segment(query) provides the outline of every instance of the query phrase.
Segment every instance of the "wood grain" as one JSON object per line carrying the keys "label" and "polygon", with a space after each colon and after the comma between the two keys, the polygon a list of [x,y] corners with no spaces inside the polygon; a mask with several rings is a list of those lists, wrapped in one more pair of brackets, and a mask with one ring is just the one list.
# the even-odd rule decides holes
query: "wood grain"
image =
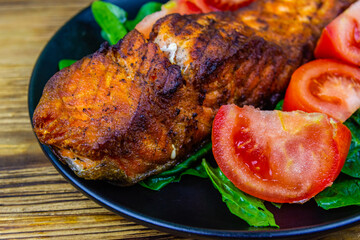
{"label": "wood grain", "polygon": [[[179,237],[145,227],[123,218],[112,213],[90,200],[65,181],[63,177],[54,169],[41,150],[32,131],[27,108],[27,98],[28,84],[35,61],[47,42],[58,29],[75,14],[90,4],[91,0],[0,0],[0,125],[0,239],[34,239],[45,238],[68,239],[184,239]],[[323,240],[344,239],[355,240],[360,239],[360,225],[319,238]]]}
{"label": "wood grain", "polygon": [[136,224],[114,214],[92,202],[65,181],[52,166],[30,168],[0,171],[0,189],[2,190],[0,194],[1,203],[0,224],[0,239],[51,237],[69,239],[70,236],[79,239],[87,239],[100,236],[105,238],[130,239],[139,239],[143,238],[156,237],[160,239],[177,239],[169,234],[159,232]]}

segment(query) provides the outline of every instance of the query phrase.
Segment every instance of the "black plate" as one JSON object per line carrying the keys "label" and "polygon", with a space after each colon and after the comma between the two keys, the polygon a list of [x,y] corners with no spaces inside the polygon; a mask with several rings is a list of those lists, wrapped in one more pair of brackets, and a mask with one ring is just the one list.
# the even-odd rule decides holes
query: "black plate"
{"label": "black plate", "polygon": [[[121,188],[104,182],[96,181],[87,181],[79,178],[66,166],[62,164],[48,147],[41,145],[44,152],[60,173],[72,184],[87,196],[103,206],[116,213],[141,224],[164,231],[184,236],[225,239],[229,238],[260,239],[269,237],[273,238],[306,237],[322,234],[352,225],[360,221],[360,207],[349,207],[326,211],[316,206],[315,202],[311,201],[303,205],[291,205],[285,204],[281,209],[277,209],[271,205],[267,206],[274,214],[280,229],[262,228],[250,228],[245,222],[231,214],[221,199],[220,195],[214,188],[209,180],[189,176],[182,179],[181,183],[171,184],[161,191],[156,192],[137,186]],[[28,100],[30,117],[32,118],[34,110],[41,96],[43,88],[47,81],[58,69],[58,61],[65,58],[78,59],[97,50],[103,41],[100,35],[100,30],[93,18],[90,8],[86,8],[62,27],[48,43],[41,54],[35,66],[30,82]],[[134,17],[139,8],[147,0],[118,0],[113,2],[128,11],[130,18]]]}

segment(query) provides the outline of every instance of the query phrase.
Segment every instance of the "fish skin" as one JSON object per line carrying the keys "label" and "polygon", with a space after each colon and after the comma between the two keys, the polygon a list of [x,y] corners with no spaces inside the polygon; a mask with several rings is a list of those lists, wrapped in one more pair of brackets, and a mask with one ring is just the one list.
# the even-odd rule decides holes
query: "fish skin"
{"label": "fish skin", "polygon": [[148,41],[136,30],[131,31],[118,44],[111,46],[105,44],[95,53],[56,73],[45,86],[42,97],[34,113],[33,120],[34,130],[40,142],[52,147],[62,161],[70,166],[77,175],[86,179],[105,180],[121,185],[131,185],[148,177],[168,169],[181,161],[210,138],[212,120],[220,106],[224,104],[251,105],[264,109],[273,107],[283,95],[293,71],[299,66],[312,58],[312,52],[323,27],[348,6],[352,1],[339,0],[309,1],[260,0],[235,12],[226,12],[181,16],[175,13],[160,19],[155,25]]}

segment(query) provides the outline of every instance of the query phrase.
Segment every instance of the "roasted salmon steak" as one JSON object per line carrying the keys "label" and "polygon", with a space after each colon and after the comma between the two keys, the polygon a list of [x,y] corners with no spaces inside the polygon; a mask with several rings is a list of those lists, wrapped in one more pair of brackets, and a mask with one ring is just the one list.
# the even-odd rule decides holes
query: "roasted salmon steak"
{"label": "roasted salmon steak", "polygon": [[78,176],[88,179],[111,181],[121,185],[130,185],[174,166],[210,139],[212,121],[219,107],[224,104],[251,105],[264,109],[272,108],[283,95],[293,71],[299,66],[312,58],[312,52],[323,27],[351,4],[352,0],[304,0],[300,1],[282,0],[259,0],[235,12],[220,12],[196,15],[187,15],[171,14],[156,22],[148,40],[136,30],[131,31],[117,45],[110,46],[106,43],[96,52],[55,74],[45,86],[42,97],[34,113],[33,120],[34,131],[41,143],[51,146],[63,162],[68,164]]}

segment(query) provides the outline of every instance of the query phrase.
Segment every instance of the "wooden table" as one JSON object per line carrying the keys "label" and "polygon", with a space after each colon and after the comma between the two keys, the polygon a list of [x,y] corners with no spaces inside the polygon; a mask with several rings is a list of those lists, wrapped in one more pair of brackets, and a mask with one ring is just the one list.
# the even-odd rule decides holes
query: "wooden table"
{"label": "wooden table", "polygon": [[[89,5],[92,0],[0,0],[0,166],[0,239],[35,238],[80,239],[184,239],[142,226],[116,215],[93,202],[79,192],[58,173],[42,152],[32,131],[27,108],[27,97],[28,85],[32,69],[38,56],[45,45],[58,28],[79,11]],[[340,239],[360,239],[360,225],[322,237],[321,240]]]}

